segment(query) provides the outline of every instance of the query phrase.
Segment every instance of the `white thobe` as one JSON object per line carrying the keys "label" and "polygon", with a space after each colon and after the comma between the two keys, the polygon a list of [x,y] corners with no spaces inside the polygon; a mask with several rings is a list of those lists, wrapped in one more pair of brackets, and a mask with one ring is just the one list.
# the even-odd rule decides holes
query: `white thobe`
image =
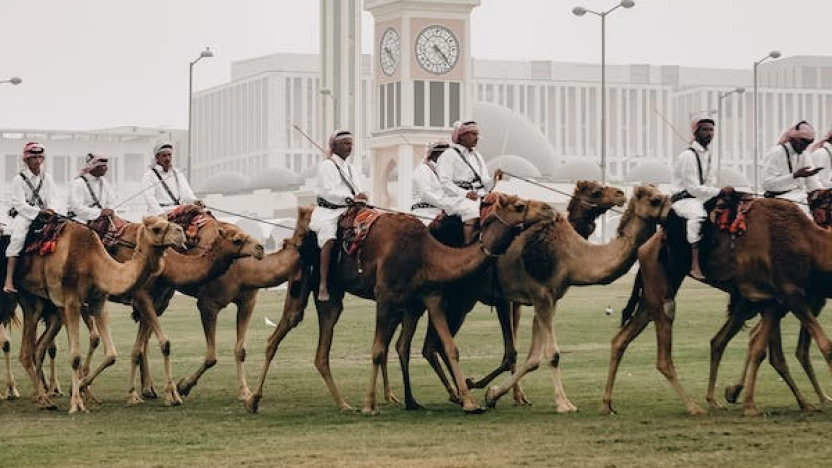
{"label": "white thobe", "polygon": [[687,239],[689,243],[693,244],[701,240],[701,226],[707,214],[704,208],[704,202],[720,193],[717,183],[716,162],[709,149],[694,141],[689,148],[685,150],[677,157],[672,174],[673,194],[686,191],[694,198],[684,198],[673,203],[672,208],[679,215],[687,220]]}
{"label": "white thobe", "polygon": [[792,174],[802,167],[813,167],[811,156],[805,152],[797,154],[789,142],[781,145],[777,145],[771,148],[766,155],[764,161],[762,187],[765,191],[778,193],[774,197],[792,201],[796,203],[807,213],[809,212],[807,202],[807,193],[822,188],[817,175],[803,178],[795,178]]}
{"label": "white thobe", "polygon": [[[72,181],[69,196],[69,210],[75,214],[76,219],[85,222],[90,222],[100,217],[102,209],[113,209],[116,203],[116,196],[108,180],[104,177],[96,177],[90,174],[83,174]],[[90,191],[95,194],[95,198],[99,201],[99,206],[96,206],[95,200]],[[85,179],[89,184],[85,183]]]}
{"label": "white thobe", "polygon": [[[11,187],[11,206],[17,211],[17,215],[10,224],[10,242],[6,250],[6,256],[18,256],[24,245],[25,239],[32,221],[36,218],[42,209],[33,196],[33,191],[18,173],[12,178]],[[57,201],[57,188],[51,175],[42,171],[37,177],[27,167],[21,172],[35,189],[43,182],[39,192],[39,196],[43,203],[43,208],[56,208],[52,205]]]}
{"label": "white thobe", "polygon": [[[436,165],[433,161],[426,161],[415,168],[413,178],[412,192],[414,204],[411,210],[414,215],[419,216],[422,222],[427,225],[441,213],[442,209],[440,206],[448,205],[448,197],[445,193],[439,179],[438,172]],[[427,206],[416,207],[420,204],[427,204],[432,206],[426,207]]]}
{"label": "white thobe", "polygon": [[816,165],[823,168],[817,175],[819,183],[821,184],[823,188],[832,188],[832,145],[828,142],[824,142],[821,148],[810,154],[811,161]]}
{"label": "white thobe", "polygon": [[[156,164],[144,174],[142,181],[143,196],[146,203],[147,213],[151,215],[161,215],[170,211],[179,205],[193,203],[197,198],[187,180],[185,176],[181,171],[171,167],[170,171],[165,172],[161,166]],[[172,198],[152,169],[156,170],[172,193],[174,198]]]}
{"label": "white thobe", "polygon": [[354,176],[351,166],[339,156],[334,155],[322,162],[317,175],[316,194],[319,199],[323,199],[327,203],[338,206],[339,208],[327,208],[319,204],[314,209],[310,221],[310,230],[316,232],[319,247],[323,247],[327,240],[336,239],[338,219],[346,210],[346,204],[358,194],[363,192],[358,178]]}
{"label": "white thobe", "polygon": [[[481,198],[493,189],[495,182],[489,174],[483,158],[476,150],[471,150],[457,143],[440,155],[437,161],[437,166],[440,182],[446,195],[442,208],[450,215],[459,215],[463,222],[479,217],[479,200],[474,201],[466,198],[467,192],[474,190]],[[473,188],[464,188],[460,186],[468,185]]]}

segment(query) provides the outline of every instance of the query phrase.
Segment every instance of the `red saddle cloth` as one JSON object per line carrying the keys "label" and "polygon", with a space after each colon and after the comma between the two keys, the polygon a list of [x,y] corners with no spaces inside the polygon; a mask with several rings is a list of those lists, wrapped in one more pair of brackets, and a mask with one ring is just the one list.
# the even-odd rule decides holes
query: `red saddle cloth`
{"label": "red saddle cloth", "polygon": [[752,194],[732,191],[727,192],[723,191],[717,197],[715,207],[710,214],[711,221],[717,229],[739,236],[743,235],[747,231],[746,213],[755,199]]}
{"label": "red saddle cloth", "polygon": [[69,222],[67,218],[56,215],[46,216],[42,215],[38,215],[32,223],[28,232],[24,246],[24,253],[31,254],[47,255],[53,253],[56,248],[57,242],[65,226]]}
{"label": "red saddle cloth", "polygon": [[185,233],[187,247],[191,248],[198,244],[198,238],[197,234],[200,228],[209,220],[216,219],[211,213],[196,205],[190,204],[186,205],[180,205],[167,214],[167,221],[180,225],[183,229]]}
{"label": "red saddle cloth", "polygon": [[808,200],[811,213],[813,218],[817,225],[826,230],[832,230],[832,189],[819,189],[808,194]]}
{"label": "red saddle cloth", "polygon": [[344,243],[347,254],[352,255],[360,249],[363,242],[369,234],[370,230],[375,222],[382,213],[377,210],[356,205],[348,208],[339,220],[339,229],[341,232],[341,238]]}

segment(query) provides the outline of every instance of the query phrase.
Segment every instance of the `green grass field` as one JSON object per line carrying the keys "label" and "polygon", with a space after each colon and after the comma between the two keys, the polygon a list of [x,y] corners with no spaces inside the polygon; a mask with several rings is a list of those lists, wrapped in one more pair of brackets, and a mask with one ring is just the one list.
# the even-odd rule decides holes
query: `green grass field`
{"label": "green grass field", "polygon": [[[20,331],[14,331],[14,370],[24,399],[0,402],[0,466],[298,466],[727,466],[830,466],[831,458],[832,408],[808,416],[801,413],[789,391],[767,363],[761,368],[757,402],[767,416],[746,419],[739,406],[698,418],[686,415],[683,405],[655,367],[655,336],[651,326],[630,348],[621,368],[614,400],[617,416],[598,415],[608,362],[609,342],[617,329],[620,309],[626,301],[632,279],[629,275],[611,286],[573,288],[560,304],[555,321],[567,394],[581,412],[568,415],[556,414],[549,372],[544,367],[524,378],[524,388],[534,407],[513,407],[509,394],[494,409],[481,416],[465,416],[460,408],[447,402],[446,394],[420,353],[425,319],[417,335],[412,368],[415,396],[428,410],[414,413],[383,403],[377,416],[338,412],[312,362],[318,333],[315,310],[308,310],[306,320],[286,338],[271,368],[259,414],[250,415],[237,400],[233,354],[235,310],[226,310],[220,316],[217,366],[206,374],[181,407],[168,409],[160,399],[133,408],[124,405],[128,382],[128,358],[136,328],[124,307],[112,306],[114,337],[121,359],[96,382],[95,391],[102,403],[83,415],[67,416],[68,397],[58,398],[59,411],[38,411],[29,400],[31,388],[16,359]],[[726,296],[714,290],[687,283],[678,301],[674,341],[675,362],[684,386],[703,407],[708,373],[709,340],[723,321]],[[350,298],[336,332],[331,368],[346,398],[360,408],[370,374],[369,350],[374,322],[372,303]],[[194,371],[202,361],[204,342],[194,299],[177,297],[162,322],[173,344],[174,372],[178,379]],[[500,362],[502,347],[496,316],[480,305],[469,318],[458,339],[463,368],[468,375],[481,376]],[[262,364],[266,338],[272,329],[264,326],[264,315],[277,322],[282,310],[282,293],[262,292],[249,335],[247,368],[250,385],[254,386]],[[744,358],[747,333],[742,333],[728,349],[719,380],[719,391],[736,378]],[[792,370],[802,390],[813,403],[816,399],[793,354],[797,330],[795,318],[784,320],[784,344]],[[70,388],[64,332],[59,337],[59,371],[64,391]],[[519,353],[524,357],[529,343],[531,308],[526,308],[520,335]],[[815,348],[812,355],[823,387],[832,393],[832,379]],[[392,350],[390,366],[394,391],[403,396],[397,356]],[[151,352],[156,388],[162,388],[162,365],[157,345]],[[832,330],[832,312],[820,316],[827,330]],[[617,312],[608,318],[603,311],[609,303]]]}

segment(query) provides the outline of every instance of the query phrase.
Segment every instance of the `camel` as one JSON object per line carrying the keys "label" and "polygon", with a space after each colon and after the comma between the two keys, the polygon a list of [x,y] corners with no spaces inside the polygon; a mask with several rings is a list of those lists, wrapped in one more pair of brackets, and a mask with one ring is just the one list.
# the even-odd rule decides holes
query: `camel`
{"label": "camel", "polygon": [[[482,379],[477,381],[470,379],[466,382],[470,389],[484,388],[495,378],[505,371],[514,371],[517,353],[515,348],[517,327],[520,319],[520,304],[514,303],[495,297],[490,291],[486,294],[478,297],[466,297],[463,291],[480,292],[473,284],[492,284],[494,280],[494,270],[490,268],[478,276],[464,281],[455,290],[453,313],[449,310],[448,315],[451,334],[455,336],[462,324],[468,312],[477,300],[496,309],[502,332],[504,347],[504,355],[500,365]],[[594,231],[596,218],[611,208],[624,205],[627,197],[622,190],[609,186],[604,186],[596,181],[578,181],[567,207],[568,219],[574,230],[586,240]],[[442,352],[442,346],[433,327],[429,325],[421,353],[430,364],[449,394],[449,400],[455,403],[459,403],[456,389],[445,374],[439,360],[441,358],[447,363],[447,358]],[[409,379],[409,350],[416,323],[410,323],[401,333],[397,348],[404,376],[405,396],[405,408],[410,409],[422,408],[412,396],[412,389]],[[513,391],[515,405],[531,405],[518,384]]]}
{"label": "camel", "polygon": [[[491,386],[486,394],[486,405],[491,407],[527,373],[537,367],[543,357],[550,363],[556,395],[557,412],[577,411],[575,406],[566,398],[561,381],[558,351],[553,332],[552,323],[555,304],[571,285],[607,284],[624,274],[635,262],[637,248],[655,232],[657,222],[665,217],[669,209],[669,199],[653,186],[635,186],[633,195],[619,224],[618,237],[603,245],[586,242],[561,215],[522,233],[495,265],[502,298],[516,302],[534,305],[535,317],[530,350],[526,360],[504,386]],[[465,380],[452,369],[457,382]],[[598,259],[592,263],[585,262],[587,258]],[[454,350],[446,345],[446,352]],[[461,384],[457,387],[466,391]]]}
{"label": "camel", "polygon": [[7,329],[12,327],[18,325],[19,321],[15,311],[16,303],[11,295],[5,294],[0,294],[0,348],[2,348],[4,357],[5,377],[3,391],[0,395],[0,399],[5,399],[10,400],[19,398],[20,395],[13,375],[11,371],[11,344]]}
{"label": "camel", "polygon": [[237,336],[234,353],[237,371],[238,399],[244,401],[252,395],[246,380],[244,363],[246,358],[245,342],[249,323],[256,304],[259,289],[275,287],[287,281],[289,276],[297,272],[302,243],[309,229],[309,222],[312,211],[311,207],[299,206],[296,226],[291,238],[285,240],[282,249],[268,254],[262,260],[242,259],[234,262],[227,272],[211,281],[187,287],[177,288],[182,292],[196,298],[206,340],[206,353],[202,364],[194,374],[178,383],[179,395],[187,396],[203,374],[217,363],[216,346],[216,333],[217,317],[220,311],[233,302],[237,307]]}
{"label": "camel", "polygon": [[[234,225],[218,221],[207,215],[203,225],[195,232],[196,242],[187,255],[171,250],[165,252],[163,267],[141,287],[122,295],[115,295],[108,297],[112,301],[133,306],[135,318],[139,321],[139,330],[131,355],[131,383],[127,398],[128,405],[143,403],[142,397],[156,398],[156,392],[149,383],[140,396],[135,385],[138,366],[146,359],[148,339],[151,331],[157,337],[163,354],[166,383],[164,392],[166,405],[180,405],[182,401],[172,377],[172,367],[170,361],[170,342],[162,330],[158,317],[165,309],[173,293],[173,287],[189,287],[214,279],[225,272],[235,260],[247,257],[263,258],[263,247],[257,241]],[[123,262],[129,258],[129,250],[135,243],[138,224],[130,223],[125,228],[122,236],[111,251],[115,259]],[[81,373],[87,375],[91,357],[98,344],[99,333],[91,323],[87,322],[91,333],[89,353]],[[57,328],[50,327],[45,334],[43,341],[48,344],[60,328],[57,322]],[[39,346],[37,352],[38,362],[42,362],[47,346]],[[187,208],[201,215],[202,210],[195,206]],[[91,384],[94,376],[84,379],[87,385]]]}
{"label": "camel", "polygon": [[20,259],[25,266],[17,283],[19,287],[18,300],[24,312],[24,325],[20,357],[21,363],[29,376],[35,393],[35,402],[41,407],[50,408],[55,406],[46,395],[36,368],[34,352],[37,323],[43,308],[43,301],[50,301],[61,309],[62,321],[68,333],[70,361],[73,370],[70,414],[87,410],[81,395],[81,356],[79,346],[79,326],[82,305],[87,304],[105,344],[105,359],[92,375],[96,375],[115,362],[116,352],[110,335],[106,302],[109,295],[126,294],[142,286],[162,265],[162,257],[168,246],[184,246],[185,238],[182,228],[159,217],[151,216],[144,218],[138,233],[133,258],[121,264],[109,256],[100,239],[87,226],[68,222],[56,243],[54,252],[47,255],[27,255]]}
{"label": "camel", "polygon": [[[832,268],[827,246],[832,245],[832,233],[819,228],[792,202],[774,199],[760,199],[753,202],[746,215],[747,232],[736,239],[725,233],[716,233],[706,224],[705,239],[711,246],[704,263],[707,284],[727,292],[731,295],[728,321],[712,340],[711,379],[708,399],[713,401],[713,386],[719,359],[732,330],[759,311],[762,317],[759,332],[754,334],[749,345],[749,369],[745,377],[744,413],[749,416],[761,414],[754,401],[754,387],[757,369],[769,346],[771,350],[771,363],[795,394],[801,409],[808,412],[812,409],[796,388],[784,360],[779,335],[779,320],[788,309],[797,317],[817,344],[832,371],[832,344],[812,313],[829,293],[828,279]],[[657,366],[685,403],[689,414],[695,415],[704,413],[685,392],[678,379],[671,357],[672,323],[675,312],[674,298],[686,275],[690,260],[684,240],[684,223],[680,218],[673,216],[667,222],[666,236],[657,236],[646,243],[639,253],[641,282],[636,284],[629,304],[638,303],[637,308],[626,309],[622,317],[622,328],[612,342],[610,366],[601,408],[603,414],[613,414],[611,397],[616,373],[627,346],[646,326],[651,320],[655,322],[659,350]]]}
{"label": "camel", "polygon": [[[338,279],[330,289],[331,299],[326,302],[315,301],[319,319],[319,338],[315,363],[338,407],[343,411],[353,409],[341,395],[330,371],[329,356],[335,326],[343,309],[343,297],[346,292],[376,301],[376,330],[372,350],[373,369],[363,408],[364,413],[375,413],[375,389],[379,368],[383,373],[385,397],[391,397],[385,366],[381,367],[387,357],[387,346],[402,314],[420,313],[427,306],[431,320],[435,323],[445,344],[452,345],[437,292],[446,284],[478,271],[504,250],[517,234],[518,230],[552,217],[554,213],[550,206],[540,202],[522,200],[515,196],[497,195],[493,213],[482,219],[482,232],[479,242],[459,249],[444,246],[433,238],[423,224],[411,215],[393,213],[380,215],[364,242],[358,264],[354,256],[343,256],[334,271]],[[257,388],[245,404],[248,411],[257,412],[269,366],[282,340],[302,319],[310,292],[317,289],[317,271],[304,268],[304,275],[291,279],[280,322],[268,341],[265,362]],[[466,388],[460,395],[464,411],[476,413],[481,411]],[[317,265],[313,255],[303,264]],[[458,360],[452,360],[451,367],[458,366]]]}

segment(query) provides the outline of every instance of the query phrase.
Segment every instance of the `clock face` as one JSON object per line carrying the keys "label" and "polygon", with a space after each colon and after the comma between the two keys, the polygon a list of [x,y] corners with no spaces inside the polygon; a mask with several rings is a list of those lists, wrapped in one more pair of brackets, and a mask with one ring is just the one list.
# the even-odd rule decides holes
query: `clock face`
{"label": "clock face", "polygon": [[386,76],[392,76],[398,68],[401,59],[400,40],[398,32],[392,27],[385,30],[380,41],[379,60],[382,71]]}
{"label": "clock face", "polygon": [[455,67],[458,61],[460,52],[458,40],[451,30],[444,26],[438,25],[431,25],[424,28],[418,35],[415,42],[415,55],[418,63],[424,70],[430,73],[439,75],[447,73]]}

